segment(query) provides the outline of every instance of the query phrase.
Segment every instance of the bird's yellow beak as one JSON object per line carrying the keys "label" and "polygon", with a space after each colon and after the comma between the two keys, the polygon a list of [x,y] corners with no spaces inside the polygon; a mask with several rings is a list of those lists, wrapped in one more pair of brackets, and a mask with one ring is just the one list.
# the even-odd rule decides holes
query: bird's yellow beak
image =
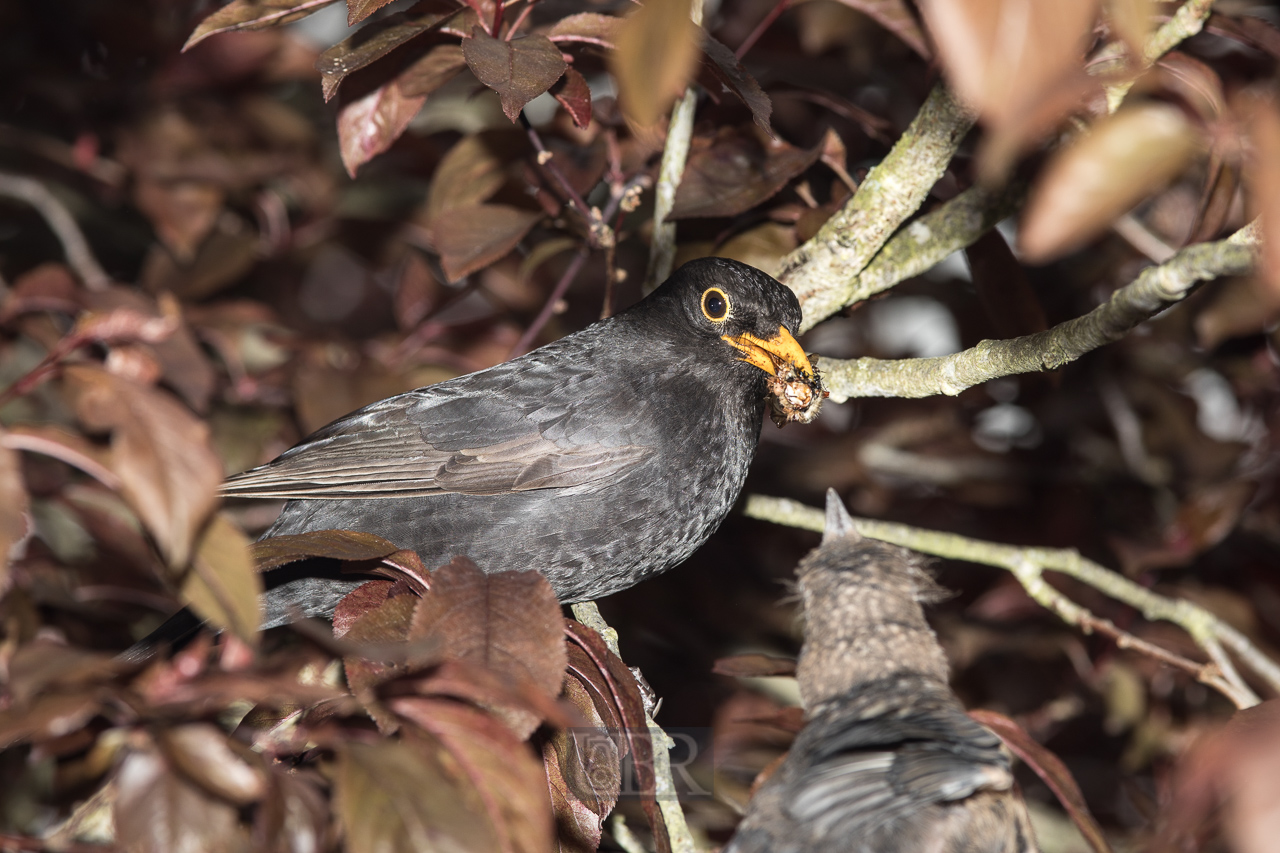
{"label": "bird's yellow beak", "polygon": [[745,332],[735,336],[726,335],[721,337],[729,344],[743,353],[741,360],[750,363],[771,375],[778,376],[781,369],[788,365],[797,370],[808,380],[813,381],[814,371],[805,353],[799,344],[786,328],[780,326],[777,335],[766,340]]}

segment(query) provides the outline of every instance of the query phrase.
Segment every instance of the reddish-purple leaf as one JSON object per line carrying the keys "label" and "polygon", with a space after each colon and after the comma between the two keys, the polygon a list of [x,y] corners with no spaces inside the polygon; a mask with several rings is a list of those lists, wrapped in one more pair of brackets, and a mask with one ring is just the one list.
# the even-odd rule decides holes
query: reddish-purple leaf
{"label": "reddish-purple leaf", "polygon": [[455,5],[445,0],[425,0],[406,12],[398,13],[367,25],[345,40],[323,52],[316,62],[316,68],[321,72],[323,92],[326,101],[331,99],[344,79],[355,71],[365,67],[418,36],[442,26],[451,19],[462,14]]}
{"label": "reddish-purple leaf", "polygon": [[770,117],[772,113],[772,103],[756,81],[738,60],[734,52],[708,34],[703,40],[704,67],[719,84],[749,108],[757,125],[771,137],[775,137],[770,124]]}
{"label": "reddish-purple leaf", "polygon": [[715,660],[712,671],[717,674],[741,678],[750,677],[783,676],[794,675],[796,671],[796,663],[794,659],[776,657],[760,654],[742,654]]}
{"label": "reddish-purple leaf", "polygon": [[[605,818],[612,812],[620,793],[622,761],[626,745],[620,734],[618,719],[608,703],[601,701],[601,694],[575,675],[570,675],[565,682],[565,699],[577,709],[587,723],[587,728],[575,727],[558,730],[543,744],[543,756],[557,828],[560,851],[594,851],[599,847]],[[579,667],[589,668],[589,661],[578,646],[570,645],[570,659],[579,658]]]}
{"label": "reddish-purple leaf", "polygon": [[141,853],[170,853],[199,850],[205,853],[238,853],[249,848],[249,840],[239,821],[236,807],[214,797],[171,771],[161,756],[153,751],[136,751],[129,754],[120,765],[115,776],[117,791],[113,812],[116,840],[122,848]]}
{"label": "reddish-purple leaf", "polygon": [[423,224],[430,228],[443,212],[483,204],[508,181],[512,163],[519,161],[530,149],[526,134],[513,130],[489,130],[463,137],[445,154],[433,175],[424,208]]}
{"label": "reddish-purple leaf", "polygon": [[551,90],[552,95],[567,111],[577,127],[585,129],[590,123],[592,116],[591,92],[584,77],[576,70],[570,67],[566,69],[563,77]]}
{"label": "reddish-purple leaf", "polygon": [[1092,816],[1076,781],[1067,768],[1056,755],[1038,743],[1017,723],[1005,715],[985,710],[969,711],[971,717],[997,734],[1009,749],[1035,771],[1053,792],[1096,853],[1112,853],[1100,828]]}
{"label": "reddish-purple leaf", "polygon": [[658,853],[670,853],[671,845],[665,822],[656,800],[656,782],[653,763],[654,757],[652,740],[649,736],[643,698],[635,677],[622,661],[608,649],[603,639],[593,630],[573,620],[566,619],[564,625],[569,641],[580,648],[590,665],[589,674],[584,673],[583,684],[594,683],[606,686],[615,713],[621,724],[633,762],[640,790],[641,804],[650,825]]}
{"label": "reddish-purple leaf", "polygon": [[434,47],[399,74],[397,80],[403,94],[409,97],[428,96],[453,78],[467,66],[461,45],[453,44],[442,44]]}
{"label": "reddish-purple leaf", "polygon": [[779,140],[772,140],[749,128],[722,128],[714,139],[699,138],[694,141],[684,175],[681,181],[669,219],[733,216],[748,210],[772,196],[816,161],[822,150],[822,143],[810,150],[799,149]]}
{"label": "reddish-purple leaf", "polygon": [[486,205],[451,209],[448,217],[440,217],[431,230],[433,244],[439,253],[443,270],[450,281],[456,281],[497,261],[513,249],[542,217],[541,213],[503,205]]}
{"label": "reddish-purple leaf", "polygon": [[609,49],[614,49],[623,19],[615,16],[588,12],[584,12],[562,18],[553,25],[541,32],[554,42],[575,42],[592,44]]}
{"label": "reddish-purple leaf", "polygon": [[84,727],[101,709],[101,702],[95,690],[71,693],[53,693],[39,696],[30,704],[15,704],[0,711],[0,748],[6,748],[20,741],[39,742],[49,739],[63,737]]}
{"label": "reddish-purple leaf", "polygon": [[334,807],[342,826],[347,849],[353,853],[417,853],[435,850],[466,851],[499,851],[500,839],[473,787],[457,774],[456,763],[438,744],[421,737],[397,741],[383,740],[372,743],[351,741],[340,744],[334,775]]}
{"label": "reddish-purple leaf", "polygon": [[456,765],[478,794],[488,819],[501,841],[500,849],[521,853],[538,853],[549,849],[553,835],[552,815],[547,801],[543,769],[528,746],[513,734],[511,730],[488,713],[448,700],[407,697],[390,701],[391,709],[433,736],[455,759]]}
{"label": "reddish-purple leaf", "polygon": [[410,634],[413,639],[437,639],[446,658],[477,664],[508,678],[515,684],[528,682],[552,698],[560,693],[567,664],[560,606],[546,578],[534,571],[487,574],[469,560],[460,557],[433,571],[431,590],[418,607]]}
{"label": "reddish-purple leaf", "polygon": [[242,747],[229,741],[228,736],[216,726],[206,723],[191,723],[161,730],[157,735],[157,744],[171,764],[186,777],[210,793],[238,806],[247,806],[262,799],[267,789],[265,774],[255,758],[251,764]]}
{"label": "reddish-purple leaf", "polygon": [[230,31],[259,29],[286,24],[306,17],[338,0],[233,0],[204,19],[187,40],[182,49],[186,51],[209,36]]}
{"label": "reddish-purple leaf", "polygon": [[924,33],[912,12],[910,6],[903,0],[838,0],[843,4],[865,14],[896,35],[925,60],[932,59],[932,53]]}
{"label": "reddish-purple leaf", "polygon": [[387,149],[407,128],[426,100],[425,96],[408,97],[403,94],[395,80],[375,89],[357,100],[343,105],[339,113],[337,125],[342,161],[349,175],[354,178],[359,167]]}
{"label": "reddish-purple leaf", "polygon": [[391,542],[376,535],[357,531],[339,530],[322,530],[299,534],[275,536],[251,544],[251,552],[255,565],[260,572],[311,557],[325,557],[346,561],[379,560],[396,552],[399,548]]}
{"label": "reddish-purple leaf", "polygon": [[478,79],[499,94],[504,113],[514,123],[524,105],[545,92],[561,77],[568,66],[558,48],[544,36],[535,34],[509,41],[493,38],[477,26],[472,32],[472,37],[463,41],[462,47],[466,62]]}

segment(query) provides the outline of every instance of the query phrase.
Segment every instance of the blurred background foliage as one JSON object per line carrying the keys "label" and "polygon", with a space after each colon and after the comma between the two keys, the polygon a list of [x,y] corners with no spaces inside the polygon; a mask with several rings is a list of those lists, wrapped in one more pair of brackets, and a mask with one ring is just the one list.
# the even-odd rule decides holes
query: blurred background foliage
{"label": "blurred background foliage", "polygon": [[[1186,9],[1152,0],[1039,4],[1026,0],[730,0],[705,5],[701,30],[688,24],[689,4],[648,2],[644,22],[629,2],[249,2],[71,0],[0,5],[0,543],[9,556],[2,578],[0,669],[5,675],[0,847],[30,849],[108,779],[149,780],[197,779],[172,798],[208,848],[297,846],[298,828],[263,804],[308,815],[317,845],[375,843],[352,828],[354,782],[397,760],[376,744],[352,751],[310,729],[329,777],[263,770],[274,794],[201,780],[191,765],[237,766],[218,728],[170,737],[276,691],[303,704],[322,700],[271,668],[307,643],[284,637],[134,673],[83,655],[123,649],[185,602],[252,640],[253,574],[246,543],[274,519],[275,505],[217,505],[220,477],[269,460],[311,431],[366,402],[501,362],[637,300],[647,271],[656,175],[670,103],[690,84],[699,96],[688,167],[676,197],[677,258],[728,255],[773,272],[843,204],[944,77],[981,118],[924,207],[927,212],[975,184],[1018,186],[1027,203],[966,251],[813,329],[803,344],[823,356],[923,357],[1036,331],[1080,315],[1184,245],[1226,237],[1262,212],[1265,238],[1280,232],[1280,137],[1275,9],[1243,0],[1185,4],[1204,29],[1146,56],[1160,28]],[[834,486],[855,513],[1017,545],[1071,547],[1161,593],[1202,603],[1273,655],[1280,640],[1280,506],[1275,485],[1280,414],[1280,268],[1270,239],[1258,275],[1214,282],[1119,342],[1054,373],[997,380],[950,398],[832,402],[812,427],[766,428],[747,490],[817,503]],[[930,611],[966,704],[1007,713],[1063,759],[1117,849],[1257,849],[1280,796],[1275,727],[1266,715],[1250,738],[1203,740],[1232,716],[1232,704],[1180,671],[1059,623],[997,569],[939,561],[934,568],[954,597]],[[799,635],[787,582],[815,536],[735,516],[686,566],[601,603],[629,663],[640,667],[662,700],[660,724],[714,728],[714,748],[696,769],[716,793],[686,806],[696,835],[712,848],[729,836],[753,778],[790,740],[777,715],[797,701],[790,679],[713,676],[715,659],[744,652],[794,656]],[[1200,661],[1191,640],[1071,581],[1072,597],[1144,640]],[[1024,774],[1046,851],[1085,849],[1046,786]],[[176,838],[140,829],[117,803],[117,829],[130,849],[163,849]],[[1220,820],[1209,806],[1237,785],[1255,793]],[[195,692],[175,706],[154,685],[186,678]],[[61,208],[88,249],[49,225]],[[348,708],[344,732],[367,733]],[[469,716],[459,730],[491,731]]]}

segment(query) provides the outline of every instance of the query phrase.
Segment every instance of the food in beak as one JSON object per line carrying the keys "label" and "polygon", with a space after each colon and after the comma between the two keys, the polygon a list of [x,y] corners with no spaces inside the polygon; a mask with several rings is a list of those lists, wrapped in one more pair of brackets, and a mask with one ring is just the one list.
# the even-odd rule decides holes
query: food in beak
{"label": "food in beak", "polygon": [[777,335],[767,340],[745,332],[735,336],[724,336],[724,340],[743,353],[742,359],[754,365],[769,374],[768,383],[771,418],[779,428],[792,421],[808,424],[820,413],[822,402],[829,394],[823,387],[821,376],[793,336],[781,326]]}

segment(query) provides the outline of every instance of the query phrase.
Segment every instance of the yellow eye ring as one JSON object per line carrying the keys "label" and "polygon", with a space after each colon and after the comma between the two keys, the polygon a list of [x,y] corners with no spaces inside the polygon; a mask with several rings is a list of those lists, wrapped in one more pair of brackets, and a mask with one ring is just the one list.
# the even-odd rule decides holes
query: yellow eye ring
{"label": "yellow eye ring", "polygon": [[701,310],[708,320],[718,323],[724,321],[730,315],[731,305],[729,298],[721,289],[713,287],[708,289],[702,294],[701,305]]}

